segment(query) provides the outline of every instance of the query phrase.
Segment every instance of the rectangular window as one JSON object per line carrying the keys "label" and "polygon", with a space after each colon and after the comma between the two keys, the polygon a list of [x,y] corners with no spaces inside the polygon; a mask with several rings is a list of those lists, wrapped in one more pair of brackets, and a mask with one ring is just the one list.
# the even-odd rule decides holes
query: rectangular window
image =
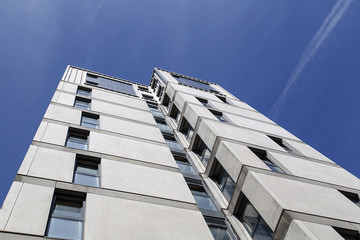
{"label": "rectangular window", "polygon": [[236,184],[235,183],[220,163],[215,158],[215,164],[214,162],[212,173],[210,174],[210,178],[216,183],[221,191],[228,202],[230,202],[232,196],[235,189]]}
{"label": "rectangular window", "polygon": [[99,158],[89,157],[90,156],[77,155],[76,157],[74,174],[73,183],[74,183],[82,185],[96,187],[100,187],[100,183],[99,170],[100,160]]}
{"label": "rectangular window", "polygon": [[74,107],[75,107],[83,109],[90,110],[90,106],[91,100],[89,99],[79,97],[75,97]]}
{"label": "rectangular window", "polygon": [[156,95],[157,97],[161,98],[161,96],[163,91],[163,87],[160,85],[159,85]]}
{"label": "rectangular window", "polygon": [[202,98],[196,97],[196,98],[200,103],[206,107],[211,107],[211,106],[208,101],[208,100]]}
{"label": "rectangular window", "polygon": [[81,121],[81,126],[97,129],[98,129],[99,123],[99,115],[92,114],[83,112],[82,114]]}
{"label": "rectangular window", "polygon": [[140,86],[138,86],[138,89],[141,91],[145,92],[149,92],[148,87]]}
{"label": "rectangular window", "polygon": [[174,158],[181,172],[186,175],[195,175],[197,176],[196,172],[192,166],[191,166],[186,157],[187,156],[182,156],[174,155]]}
{"label": "rectangular window", "polygon": [[97,86],[106,89],[118,92],[123,93],[134,96],[137,96],[132,84],[124,81],[110,79],[89,74],[87,74],[87,76],[86,83],[90,85]]}
{"label": "rectangular window", "polygon": [[153,100],[154,99],[153,96],[145,94],[142,94],[143,99],[148,100]]}
{"label": "rectangular window", "polygon": [[253,239],[270,240],[271,240],[273,236],[273,232],[254,207],[244,195],[243,194],[242,199],[237,212],[236,210],[235,217],[237,218],[241,221],[248,232]]}
{"label": "rectangular window", "polygon": [[173,104],[170,114],[170,117],[174,119],[176,123],[178,123],[180,119],[180,113],[177,107]]}
{"label": "rectangular window", "polygon": [[202,209],[213,211],[218,211],[217,208],[212,200],[208,195],[202,186],[195,185],[191,184],[188,184],[189,187],[199,208]]}
{"label": "rectangular window", "polygon": [[215,240],[231,240],[236,239],[228,228],[224,226],[214,225],[209,225],[209,228]]}
{"label": "rectangular window", "polygon": [[155,118],[157,124],[161,132],[169,134],[169,133],[172,134],[173,132],[171,128],[167,125],[164,119],[161,119]]}
{"label": "rectangular window", "polygon": [[50,215],[47,226],[46,235],[47,237],[64,239],[79,240],[83,238],[84,207],[86,195],[82,193],[65,192],[61,193],[59,190],[58,193],[56,191],[54,197]]}
{"label": "rectangular window", "polygon": [[283,173],[285,173],[282,169],[271,161],[269,159],[267,156],[267,155],[266,151],[258,149],[252,148],[249,147],[250,150],[261,160],[274,172]]}
{"label": "rectangular window", "polygon": [[285,144],[281,138],[274,137],[272,136],[267,136],[271,139],[281,147],[289,153],[293,153],[294,152],[291,148],[286,145]]}
{"label": "rectangular window", "polygon": [[208,110],[221,122],[228,122],[225,118],[222,113],[214,110],[210,110],[210,109]]}
{"label": "rectangular window", "polygon": [[360,207],[360,201],[359,194],[355,193],[347,192],[348,191],[343,191],[339,190],[340,194],[341,193],[351,201],[356,204],[356,205]]}
{"label": "rectangular window", "polygon": [[216,95],[217,99],[218,98],[223,102],[229,104],[227,101],[225,96]]}
{"label": "rectangular window", "polygon": [[194,129],[193,128],[188,122],[185,117],[184,117],[182,121],[181,127],[180,128],[180,132],[183,133],[188,142],[189,143],[190,143],[194,133]]}
{"label": "rectangular window", "polygon": [[171,104],[171,100],[167,94],[165,94],[164,97],[162,104],[164,106],[168,109],[169,108]]}
{"label": "rectangular window", "polygon": [[91,90],[90,88],[86,88],[82,87],[79,86],[77,90],[77,94],[80,95],[87,97],[91,97]]}
{"label": "rectangular window", "polygon": [[76,148],[79,149],[84,150],[88,150],[88,141],[89,131],[81,130],[79,129],[69,128],[68,134],[66,142],[66,147]]}
{"label": "rectangular window", "polygon": [[182,147],[176,140],[173,136],[164,135],[165,140],[168,146],[172,152],[178,152],[183,153],[184,151]]}
{"label": "rectangular window", "polygon": [[197,155],[204,166],[206,168],[210,159],[211,155],[211,153],[209,149],[199,136],[197,136],[195,140],[195,142],[192,151]]}
{"label": "rectangular window", "polygon": [[88,73],[86,77],[86,84],[87,84],[95,86],[99,85],[98,76],[93,75]]}

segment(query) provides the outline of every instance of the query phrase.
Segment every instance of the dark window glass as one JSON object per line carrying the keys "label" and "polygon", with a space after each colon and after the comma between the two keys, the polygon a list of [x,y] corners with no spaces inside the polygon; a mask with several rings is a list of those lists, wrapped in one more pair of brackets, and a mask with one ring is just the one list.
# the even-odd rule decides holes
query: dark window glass
{"label": "dark window glass", "polygon": [[174,157],[178,166],[180,170],[183,174],[193,175],[197,175],[196,171],[194,169],[190,164],[185,156],[180,156],[174,155]]}
{"label": "dark window glass", "polygon": [[143,98],[147,100],[153,100],[153,96],[148,95],[144,94],[142,94]]}
{"label": "dark window glass", "polygon": [[108,89],[114,91],[123,93],[128,94],[134,96],[136,96],[136,94],[132,84],[115,80],[113,80],[101,77],[97,77],[92,75],[87,75],[86,83],[90,84],[91,85],[95,85],[102,88]]}
{"label": "dark window glass", "polygon": [[169,108],[171,104],[171,100],[167,94],[165,94],[164,97],[162,104],[164,106],[167,108]]}
{"label": "dark window glass", "polygon": [[203,187],[199,186],[189,185],[189,187],[197,204],[200,209],[204,209],[212,211],[217,211],[217,209],[213,201],[212,200],[205,191]]}
{"label": "dark window glass", "polygon": [[163,91],[163,87],[159,85],[156,95],[156,96],[160,98],[160,96],[161,96]]}
{"label": "dark window glass", "polygon": [[48,223],[46,234],[47,237],[65,239],[78,240],[82,240],[82,235],[84,216],[84,205],[85,197],[78,197],[59,194],[56,194],[54,198],[54,202]]}
{"label": "dark window glass", "polygon": [[86,113],[82,113],[81,124],[81,126],[97,129],[98,129],[98,124],[99,116],[97,115]]}
{"label": "dark window glass", "polygon": [[360,240],[360,235],[358,231],[353,230],[345,229],[334,227],[335,231],[337,231],[341,236],[342,237],[346,240]]}
{"label": "dark window glass", "polygon": [[224,117],[222,113],[217,111],[211,110],[209,111],[221,122],[228,122]]}
{"label": "dark window glass", "polygon": [[227,228],[215,226],[209,226],[211,232],[215,240],[231,240],[235,239],[232,235],[228,230]]}
{"label": "dark window glass", "polygon": [[208,100],[197,97],[196,98],[200,103],[206,107],[211,107],[211,106],[208,102]]}
{"label": "dark window glass", "polygon": [[99,187],[100,185],[99,170],[100,159],[87,157],[78,155],[76,159],[76,162],[74,176],[73,182],[77,184],[86,185],[86,186]]}
{"label": "dark window glass", "polygon": [[178,109],[174,104],[172,107],[172,109],[170,115],[170,117],[174,119],[176,123],[178,123],[180,118],[180,113]]}
{"label": "dark window glass", "polygon": [[149,92],[148,88],[147,87],[139,86],[138,87],[138,88],[140,91]]}
{"label": "dark window glass", "polygon": [[193,128],[188,122],[186,119],[187,118],[183,118],[182,122],[182,126],[180,128],[180,132],[183,133],[188,142],[190,143],[194,133],[194,129]]}
{"label": "dark window glass", "polygon": [[78,149],[87,150],[88,148],[88,138],[89,132],[77,129],[71,129],[73,128],[69,129],[68,135],[66,143],[66,147],[76,148]]}
{"label": "dark window glass", "polygon": [[81,97],[77,97],[75,98],[74,107],[85,109],[88,110],[90,109],[90,105],[91,101],[90,99],[80,98]]}
{"label": "dark window glass", "polygon": [[77,94],[88,97],[92,96],[91,95],[91,89],[88,88],[78,87],[77,92]]}
{"label": "dark window glass", "polygon": [[209,149],[201,139],[199,136],[197,136],[194,146],[192,150],[195,154],[196,153],[200,160],[203,164],[205,168],[207,167],[211,154],[210,150]]}
{"label": "dark window glass", "polygon": [[229,104],[227,101],[225,96],[216,95],[216,97],[217,97],[223,102]]}
{"label": "dark window glass", "polygon": [[216,182],[219,188],[222,192],[227,201],[230,201],[231,198],[235,189],[236,184],[235,183],[219,162],[216,160],[214,164],[213,171],[211,178],[212,179]]}
{"label": "dark window glass", "polygon": [[155,118],[156,121],[159,128],[161,132],[167,133],[171,133],[173,132],[171,128],[167,125],[164,119]]}
{"label": "dark window glass", "polygon": [[282,139],[270,136],[267,136],[270,138],[276,143],[289,153],[293,153],[293,150],[289,148],[289,147],[285,145]]}
{"label": "dark window glass", "polygon": [[184,152],[183,148],[181,146],[176,140],[174,137],[168,136],[164,136],[166,142],[171,151],[180,152]]}
{"label": "dark window glass", "polygon": [[243,224],[253,239],[260,240],[268,240],[272,239],[273,233],[273,232],[253,206],[245,196],[243,194],[242,199],[239,208],[235,215]]}
{"label": "dark window glass", "polygon": [[217,91],[212,88],[209,83],[203,82],[198,81],[185,78],[177,76],[174,76],[177,80],[180,83],[185,85],[190,86],[204,90],[208,91],[217,92]]}
{"label": "dark window glass", "polygon": [[271,161],[268,159],[266,151],[260,150],[261,149],[250,148],[251,151],[267,165],[273,172],[284,173],[286,173],[283,170]]}

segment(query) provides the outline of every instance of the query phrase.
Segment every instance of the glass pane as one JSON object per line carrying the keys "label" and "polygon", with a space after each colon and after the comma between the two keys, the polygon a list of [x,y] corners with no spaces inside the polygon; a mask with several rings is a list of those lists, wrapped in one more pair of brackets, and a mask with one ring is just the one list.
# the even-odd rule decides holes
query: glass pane
{"label": "glass pane", "polygon": [[81,126],[97,129],[98,127],[98,125],[96,124],[94,124],[83,122],[82,121]]}
{"label": "glass pane", "polygon": [[151,108],[150,110],[154,117],[163,118],[164,118],[164,116],[159,110],[153,109]]}
{"label": "glass pane", "polygon": [[99,187],[99,177],[95,176],[86,175],[77,173],[75,173],[74,179],[74,183],[84,185],[86,186]]}
{"label": "glass pane", "polygon": [[93,118],[85,116],[82,116],[82,121],[90,124],[97,124],[98,120],[97,118]]}
{"label": "glass pane", "polygon": [[175,141],[167,139],[165,139],[166,142],[169,148],[174,150],[183,151],[182,147]]}
{"label": "glass pane", "polygon": [[58,238],[76,240],[81,240],[82,236],[82,221],[75,221],[56,218],[51,218],[49,223],[48,232],[48,237]]}
{"label": "glass pane", "polygon": [[271,240],[273,235],[273,232],[263,219],[261,219],[256,229],[253,239],[258,240]]}
{"label": "glass pane", "polygon": [[78,89],[77,94],[85,96],[90,97],[90,91],[82,89]]}
{"label": "glass pane", "polygon": [[202,155],[202,156],[201,160],[205,168],[207,167],[211,154],[211,153],[207,147],[206,147]]}
{"label": "glass pane", "polygon": [[97,176],[98,174],[98,170],[94,165],[94,167],[77,166],[76,171],[78,173],[80,173],[90,175]]}
{"label": "glass pane", "polygon": [[197,175],[195,171],[191,165],[184,163],[177,162],[177,164],[181,172],[186,174]]}
{"label": "glass pane", "polygon": [[228,232],[227,229],[211,226],[212,227],[209,227],[212,234],[215,240],[232,240],[232,238]]}
{"label": "glass pane", "polygon": [[251,233],[254,231],[254,228],[258,220],[259,215],[253,206],[249,203],[246,206],[245,210],[242,216],[241,217],[245,226],[246,226]]}
{"label": "glass pane", "polygon": [[194,133],[194,130],[193,129],[190,125],[186,136],[187,141],[190,143]]}
{"label": "glass pane", "polygon": [[227,178],[223,192],[224,195],[228,202],[231,198],[235,189],[235,185],[236,185],[234,181],[229,177],[227,177]]}
{"label": "glass pane", "polygon": [[193,195],[197,204],[199,208],[210,210],[217,211],[217,209],[215,205],[211,199],[212,198],[202,196],[194,195]]}
{"label": "glass pane", "polygon": [[59,200],[57,202],[56,200],[56,205],[53,211],[52,216],[53,217],[60,217],[65,218],[78,219],[78,220],[82,218],[82,203],[80,202],[70,202]]}
{"label": "glass pane", "polygon": [[83,150],[87,150],[88,147],[87,144],[82,143],[84,142],[79,142],[73,141],[69,138],[66,144],[67,147],[75,148]]}
{"label": "glass pane", "polygon": [[172,129],[166,124],[161,123],[157,123],[157,124],[161,131],[172,132]]}
{"label": "glass pane", "polygon": [[75,103],[75,107],[81,108],[84,109],[89,109],[89,105],[91,105],[87,102],[85,102],[80,100],[76,100]]}

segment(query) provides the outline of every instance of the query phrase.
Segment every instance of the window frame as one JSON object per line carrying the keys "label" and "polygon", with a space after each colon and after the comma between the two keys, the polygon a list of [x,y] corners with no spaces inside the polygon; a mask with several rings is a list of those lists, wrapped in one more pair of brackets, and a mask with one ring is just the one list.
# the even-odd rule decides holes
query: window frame
{"label": "window frame", "polygon": [[267,155],[267,151],[251,147],[247,147],[267,166],[272,172],[274,172],[282,174],[287,174],[285,171],[271,160],[269,159]]}
{"label": "window frame", "polygon": [[[101,176],[100,169],[101,159],[84,155],[78,154],[77,153],[75,160],[74,171],[72,183],[80,185],[93,187],[100,188],[101,188]],[[96,179],[97,179],[97,186],[87,184],[76,182],[76,174],[80,175],[84,175],[88,176],[93,177]],[[78,172],[78,169],[79,165],[83,167],[83,166],[96,167],[97,173],[95,174],[86,173],[82,172]]]}
{"label": "window frame", "polygon": [[92,90],[91,88],[81,87],[83,86],[78,86],[76,94],[86,97],[91,97]]}
{"label": "window frame", "polygon": [[203,98],[197,97],[198,96],[194,97],[204,106],[208,108],[211,108],[212,107],[208,100]]}
{"label": "window frame", "polygon": [[185,138],[188,142],[190,144],[192,139],[194,135],[195,130],[194,129],[189,123],[185,117],[183,117],[181,125],[179,129],[179,131],[183,134]]}
{"label": "window frame", "polygon": [[[81,126],[94,129],[99,129],[100,123],[99,125],[99,120],[100,116],[99,115],[86,112],[82,112],[80,123]],[[84,121],[84,117],[90,119],[96,120],[96,124],[92,124],[94,123]]]}
{"label": "window frame", "polygon": [[[74,105],[73,105],[74,107],[86,110],[90,110],[91,108],[91,99],[81,97],[77,96],[76,96],[74,101]],[[86,105],[84,104],[81,103],[86,103]]]}
{"label": "window frame", "polygon": [[[66,147],[83,150],[88,150],[89,146],[89,138],[90,132],[85,130],[73,128],[69,128],[66,139],[65,144]],[[75,139],[80,139],[85,140],[85,144],[84,141],[76,141],[74,142],[73,138],[70,142],[70,143],[79,144],[79,145],[82,144],[84,145],[84,148],[81,148],[73,146],[69,146],[69,141],[72,136]]]}
{"label": "window frame", "polygon": [[177,108],[175,104],[173,104],[171,109],[169,117],[170,116],[178,125],[181,115],[179,109]]}
{"label": "window frame", "polygon": [[227,123],[229,122],[224,116],[222,112],[211,109],[207,109],[221,122]]}
{"label": "window frame", "polygon": [[[212,152],[211,151],[200,137],[199,135],[196,135],[194,143],[192,149],[193,152],[197,155],[199,159],[202,163],[205,168],[207,168],[208,165],[211,157]],[[206,158],[207,152],[209,153],[208,156],[208,158]]]}
{"label": "window frame", "polygon": [[[230,202],[231,199],[235,191],[236,185],[236,183],[231,177],[225,169],[217,159],[215,158],[212,168],[210,172],[209,177],[213,180],[220,190],[227,201]],[[232,186],[227,184],[229,180],[232,183],[233,189],[230,195],[227,190],[226,192],[226,186]]]}

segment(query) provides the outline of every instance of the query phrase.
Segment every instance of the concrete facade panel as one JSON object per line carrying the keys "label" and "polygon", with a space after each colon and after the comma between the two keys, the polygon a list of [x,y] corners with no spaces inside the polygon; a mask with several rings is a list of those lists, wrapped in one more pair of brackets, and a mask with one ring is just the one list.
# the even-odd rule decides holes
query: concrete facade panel
{"label": "concrete facade panel", "polygon": [[20,192],[23,183],[17,182],[14,181],[11,186],[3,203],[0,210],[0,230],[4,231],[7,222],[15,204],[17,198]]}
{"label": "concrete facade panel", "polygon": [[292,220],[292,221],[287,232],[285,237],[284,240],[319,240],[304,223],[303,221],[297,220]]}
{"label": "concrete facade panel", "polygon": [[61,125],[53,123],[47,123],[47,125],[43,136],[41,140],[41,141],[54,144],[60,145],[64,145],[65,143],[66,138],[68,130],[68,126]]}
{"label": "concrete facade panel", "polygon": [[335,240],[343,240],[344,238],[340,235],[330,226],[319,224],[308,222],[303,222],[318,239],[324,240],[328,239]]}
{"label": "concrete facade panel", "polygon": [[113,239],[114,236],[119,236],[123,239],[142,240],[153,239],[184,240],[182,239],[193,240],[206,240],[213,239],[211,234],[200,212],[196,211],[177,208],[141,202],[103,196],[88,194],[86,204],[87,205],[84,232],[84,239],[90,240],[107,239]]}
{"label": "concrete facade panel", "polygon": [[330,159],[325,156],[310,146],[304,143],[294,141],[290,140],[286,140],[286,141],[289,145],[293,147],[302,154],[307,157],[308,157],[324,161],[334,163]]}
{"label": "concrete facade panel", "polygon": [[57,101],[55,102],[62,104],[70,106],[73,106],[74,104],[75,99],[75,95],[74,95],[67,93],[62,92],[58,94],[60,95],[59,96]]}
{"label": "concrete facade panel", "polygon": [[45,232],[47,222],[51,205],[53,194],[54,189],[49,187],[42,186],[24,183],[17,199],[13,210],[6,226],[5,231],[14,232],[37,235],[43,236]]}
{"label": "concrete facade panel", "polygon": [[64,82],[63,85],[62,90],[68,92],[75,94],[76,94],[78,86],[77,85],[66,82]]}
{"label": "concrete facade panel", "polygon": [[18,174],[21,174],[26,175],[28,173],[29,169],[34,157],[36,152],[38,148],[37,146],[31,145],[30,146],[28,150],[20,167],[18,171]]}
{"label": "concrete facade panel", "polygon": [[256,110],[244,102],[242,102],[242,101],[230,98],[227,98],[227,102],[232,105],[243,108],[250,110]]}
{"label": "concrete facade panel", "polygon": [[142,100],[127,96],[117,93],[110,92],[103,90],[93,88],[92,93],[92,98],[108,101],[119,104],[145,110],[148,110],[147,104]]}
{"label": "concrete facade panel", "polygon": [[73,124],[80,125],[81,117],[81,110],[77,108],[70,108],[58,105],[54,105],[54,109],[50,117],[50,119],[52,119],[64,122]]}
{"label": "concrete facade panel", "polygon": [[360,208],[335,189],[320,186],[293,180],[257,173],[251,173],[259,181],[268,186],[269,190],[268,190],[272,195],[280,204],[284,208],[292,211],[315,215],[323,217],[348,221],[356,223],[360,223]]}
{"label": "concrete facade panel", "polygon": [[184,113],[184,115],[187,120],[191,126],[195,127],[199,117],[203,117],[208,118],[215,120],[217,120],[217,119],[206,107],[190,104],[189,104],[185,110]]}
{"label": "concrete facade panel", "polygon": [[89,150],[97,152],[104,153],[126,158],[147,162],[169,166],[173,167],[177,167],[177,166],[168,147],[164,145],[153,144],[146,142],[139,141],[122,137],[114,136],[106,134],[95,132],[90,132],[90,137]]}
{"label": "concrete facade panel", "polygon": [[66,152],[47,148],[39,147],[35,155],[30,168],[28,175],[44,178],[62,181],[68,182],[72,182],[75,160],[75,153]]}
{"label": "concrete facade panel", "polygon": [[39,126],[33,140],[37,141],[41,141],[42,138],[44,134],[45,130],[47,126],[47,122],[42,121]]}
{"label": "concrete facade panel", "polygon": [[136,137],[143,138],[155,141],[161,142],[165,142],[163,137],[157,126],[151,126],[147,125],[122,119],[118,119],[110,117],[104,116],[100,116],[100,129],[117,133],[122,134],[128,135]]}
{"label": "concrete facade panel", "polygon": [[344,169],[339,167],[303,159],[293,156],[270,152],[269,154],[273,156],[279,162],[294,175],[315,180],[329,183],[342,186],[356,189],[360,190],[360,180],[356,177]]}
{"label": "concrete facade panel", "polygon": [[191,194],[181,173],[177,173],[159,169],[151,168],[143,166],[102,159],[101,165],[102,181],[102,187],[110,189],[147,195],[163,198],[176,200],[186,202],[195,203]]}
{"label": "concrete facade panel", "polygon": [[127,107],[119,105],[106,102],[99,101],[94,99],[91,104],[91,109],[99,112],[121,117],[139,121],[143,121],[142,122],[155,124],[155,121],[152,115],[149,110],[148,112],[135,109],[136,108]]}
{"label": "concrete facade panel", "polygon": [[179,91],[182,92],[196,96],[200,97],[205,99],[218,101],[219,99],[213,94],[212,93],[203,91],[198,89],[192,88],[186,86],[170,83],[168,83],[169,93],[169,97],[173,97],[175,91]]}

